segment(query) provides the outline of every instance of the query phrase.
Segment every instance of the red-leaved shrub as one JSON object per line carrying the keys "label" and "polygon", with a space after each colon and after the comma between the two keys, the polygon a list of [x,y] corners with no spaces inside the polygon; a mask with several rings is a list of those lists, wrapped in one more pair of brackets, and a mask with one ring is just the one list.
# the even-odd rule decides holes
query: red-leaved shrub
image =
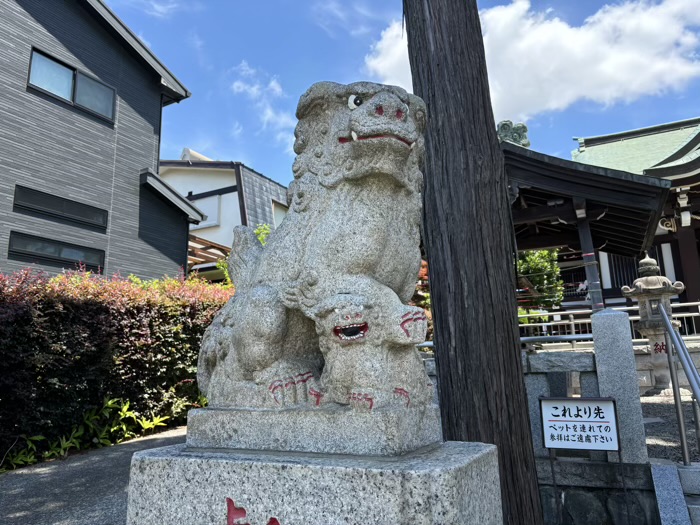
{"label": "red-leaved shrub", "polygon": [[150,417],[154,415],[170,416],[169,424],[183,422],[187,408],[197,403],[198,393],[195,383],[197,356],[202,334],[215,314],[234,293],[231,287],[210,284],[200,279],[166,279],[158,281],[144,281],[134,278],[106,278],[86,272],[68,272],[52,278],[28,269],[9,275],[0,274],[0,455],[9,448],[18,436],[40,434],[50,438],[62,435],[78,422],[88,409],[102,406],[104,397],[128,399],[137,414]]}

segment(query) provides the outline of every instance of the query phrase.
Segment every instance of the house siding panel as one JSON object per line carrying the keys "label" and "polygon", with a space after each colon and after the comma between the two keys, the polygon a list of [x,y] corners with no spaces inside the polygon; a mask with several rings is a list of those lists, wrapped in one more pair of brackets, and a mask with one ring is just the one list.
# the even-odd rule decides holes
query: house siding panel
{"label": "house siding panel", "polygon": [[287,202],[287,189],[283,186],[257,173],[250,170],[245,166],[241,165],[241,173],[244,196],[248,222],[249,226],[255,227],[260,224],[268,224],[274,227],[274,217],[272,204],[273,200],[286,204]]}
{"label": "house siding panel", "polygon": [[[184,215],[172,225],[159,219],[166,215],[159,203],[141,198],[139,172],[144,168],[157,169],[161,100],[158,76],[138,62],[121,43],[117,42],[77,0],[50,2],[43,0],[5,0],[0,3],[0,271],[7,272],[21,268],[27,264],[7,259],[9,231],[13,229],[45,237],[106,250],[106,273],[135,274],[144,277],[158,277],[164,274],[174,275],[187,261],[183,245],[179,260],[173,260],[173,251],[155,247],[139,237],[139,226],[149,217],[163,230],[163,237],[179,244]],[[110,123],[27,87],[26,82],[32,46],[94,76],[117,90],[115,123]],[[102,234],[12,212],[12,200],[16,183],[109,210],[108,233]],[[142,209],[139,204],[156,207]]]}

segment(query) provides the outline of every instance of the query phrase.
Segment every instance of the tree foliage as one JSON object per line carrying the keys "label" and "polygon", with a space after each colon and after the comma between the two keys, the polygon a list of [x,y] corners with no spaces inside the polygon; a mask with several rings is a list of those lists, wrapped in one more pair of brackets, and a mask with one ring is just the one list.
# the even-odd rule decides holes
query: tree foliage
{"label": "tree foliage", "polygon": [[528,250],[519,253],[517,268],[520,280],[518,297],[519,305],[524,308],[550,308],[557,307],[562,303],[564,287],[560,275],[560,269],[558,265],[558,249],[550,250]]}

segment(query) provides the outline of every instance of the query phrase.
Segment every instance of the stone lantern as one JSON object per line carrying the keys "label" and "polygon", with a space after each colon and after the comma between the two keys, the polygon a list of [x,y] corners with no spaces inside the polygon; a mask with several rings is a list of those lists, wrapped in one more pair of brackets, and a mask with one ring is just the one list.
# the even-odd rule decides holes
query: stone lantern
{"label": "stone lantern", "polygon": [[[663,307],[670,318],[671,314],[671,297],[680,293],[685,289],[685,285],[680,282],[672,283],[668,278],[660,275],[660,269],[656,261],[647,254],[640,262],[638,272],[640,277],[634,281],[632,287],[622,286],[622,292],[623,296],[636,299],[638,303],[640,320],[636,323],[636,328],[643,336],[647,337],[652,358],[654,386],[644,394],[645,396],[656,395],[672,395],[671,384],[664,323],[658,308]],[[680,324],[676,321],[671,321],[676,326]]]}

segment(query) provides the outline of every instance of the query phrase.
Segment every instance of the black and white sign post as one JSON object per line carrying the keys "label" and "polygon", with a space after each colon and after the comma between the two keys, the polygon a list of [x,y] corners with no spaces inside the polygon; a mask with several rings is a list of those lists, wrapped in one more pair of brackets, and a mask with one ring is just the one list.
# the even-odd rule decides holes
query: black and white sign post
{"label": "black and white sign post", "polygon": [[[558,492],[555,475],[554,462],[557,449],[600,451],[617,451],[620,468],[620,474],[627,505],[628,503],[627,491],[623,468],[615,399],[611,398],[590,398],[568,397],[564,398],[540,397],[540,411],[543,435],[543,446],[549,450],[550,465],[555,494]],[[561,499],[557,494],[556,498],[558,517],[562,519]],[[629,524],[629,508],[627,508],[627,516]]]}
{"label": "black and white sign post", "polygon": [[619,451],[615,401],[609,398],[540,398],[540,402],[543,430],[544,447],[550,449],[565,449],[611,451]]}

